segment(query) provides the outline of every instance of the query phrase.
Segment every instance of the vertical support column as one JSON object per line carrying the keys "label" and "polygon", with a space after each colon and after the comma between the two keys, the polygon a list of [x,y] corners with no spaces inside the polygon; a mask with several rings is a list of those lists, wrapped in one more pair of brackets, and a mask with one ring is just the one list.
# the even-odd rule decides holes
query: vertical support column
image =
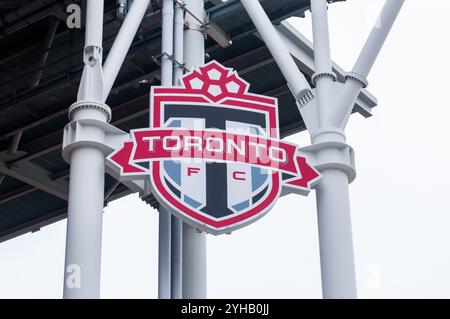
{"label": "vertical support column", "polygon": [[[317,162],[317,167],[323,176],[316,189],[316,199],[318,222],[322,287],[323,299],[352,299],[357,297],[356,275],[355,270],[349,189],[350,178],[353,179],[355,174],[353,163],[343,159],[350,156],[351,149],[345,142],[345,136],[342,132],[324,131],[312,138],[315,150],[314,155]],[[347,151],[348,155],[342,156]]]}
{"label": "vertical support column", "polygon": [[330,48],[327,8],[327,4],[326,0],[311,0],[312,23],[313,29],[313,35],[314,57],[316,70],[314,75],[312,77],[312,81],[316,87],[319,106],[318,115],[318,120],[319,126],[326,125],[327,118],[332,102],[332,93],[333,83],[337,77],[332,71],[332,66]]}
{"label": "vertical support column", "polygon": [[183,232],[183,224],[181,220],[175,216],[172,215],[171,220],[171,243],[172,241],[171,250],[171,299],[182,299],[182,248],[183,238],[182,240]]}
{"label": "vertical support column", "polygon": [[323,298],[329,299],[346,298],[344,299],[356,298],[357,294],[353,248],[351,218],[350,211],[348,178],[345,172],[339,169],[332,168],[330,169],[320,170],[323,177],[316,191],[316,195],[318,219],[320,254]]}
{"label": "vertical support column", "polygon": [[[332,83],[336,78],[332,71],[331,65],[327,10],[326,0],[311,0],[313,25],[316,72],[313,76],[312,82],[316,85],[317,103],[310,103],[315,96],[310,92],[308,84],[297,67],[281,39],[277,34],[259,2],[255,0],[241,0],[242,4],[265,42],[298,102],[299,109],[311,136],[313,146],[304,148],[304,152],[311,152],[323,177],[317,188],[317,202],[323,293],[323,298],[357,298],[349,197],[349,184],[356,176],[353,157],[353,150],[345,142],[344,130],[358,94],[363,87],[367,86],[366,78],[405,0],[387,0],[379,19],[364,47],[352,72],[346,75],[347,80],[343,88]],[[340,89],[337,101],[333,101],[331,93],[336,89]],[[317,104],[319,112],[313,108]]]}
{"label": "vertical support column", "polygon": [[[171,221],[171,299],[182,299],[182,221],[175,216],[172,216]],[[183,8],[178,4],[176,4],[174,14],[174,58],[177,63],[184,63],[183,54],[184,13]],[[173,83],[175,86],[179,84],[179,80],[183,73],[183,69],[182,65],[174,64],[173,71]]]}
{"label": "vertical support column", "polygon": [[173,78],[173,83],[175,86],[179,85],[180,80],[179,80],[182,76],[184,72],[182,65],[184,62],[183,41],[184,39],[184,11],[182,7],[178,3],[175,5],[174,18],[174,56],[175,60],[179,63],[174,65]]}
{"label": "vertical support column", "polygon": [[162,46],[161,69],[161,86],[172,86],[173,63],[172,65],[173,45],[173,39],[174,17],[174,0],[162,0]]}
{"label": "vertical support column", "polygon": [[[318,114],[319,132],[316,136],[312,136],[313,143],[317,145],[323,145],[316,153],[316,157],[323,163],[327,164],[325,169],[319,169],[323,177],[316,190],[316,196],[318,220],[323,298],[356,298],[357,294],[352,235],[349,192],[349,179],[346,172],[342,167],[346,164],[334,165],[337,161],[333,153],[339,153],[340,149],[333,149],[337,143],[345,145],[345,133],[332,130],[328,127],[328,116],[333,106],[332,91],[336,77],[332,72],[327,7],[327,0],[311,0],[311,5],[315,61],[316,71],[311,80],[316,86],[319,110]],[[334,145],[326,146],[327,142],[335,142]]]}
{"label": "vertical support column", "polygon": [[[102,151],[94,146],[80,145],[73,150],[70,155],[70,175],[66,246],[64,286],[64,298],[99,298],[100,290],[102,222],[104,194],[104,163],[105,157]],[[77,102],[70,107],[69,116],[72,121],[84,119],[92,119],[105,122],[109,121],[111,114],[110,109],[102,103],[103,88],[102,59],[103,2],[104,1],[88,1],[87,6],[84,60],[85,65],[78,94]],[[102,139],[105,133],[100,129],[93,128],[89,133],[93,139]]]}
{"label": "vertical support column", "polygon": [[[206,298],[207,294],[206,243],[206,234],[195,229],[187,224],[183,223],[183,230],[182,273],[182,297],[185,299],[199,299]],[[187,12],[185,20],[188,28],[184,31],[184,58],[187,69],[191,70],[196,66],[200,66],[204,64],[204,36],[202,27],[196,19]],[[204,14],[204,7],[203,0],[190,0],[186,2],[189,11],[198,18],[203,20]]]}
{"label": "vertical support column", "polygon": [[[171,299],[171,213],[161,205],[158,208],[159,214],[159,250],[158,273],[158,295],[160,299]],[[173,27],[174,9],[173,0],[163,0],[162,5],[162,45],[161,68],[161,84],[164,86],[172,86],[172,78],[173,66],[172,62],[173,48]]]}
{"label": "vertical support column", "polygon": [[164,206],[160,205],[158,208],[159,218],[158,261],[158,299],[171,299],[171,230],[171,214]]}

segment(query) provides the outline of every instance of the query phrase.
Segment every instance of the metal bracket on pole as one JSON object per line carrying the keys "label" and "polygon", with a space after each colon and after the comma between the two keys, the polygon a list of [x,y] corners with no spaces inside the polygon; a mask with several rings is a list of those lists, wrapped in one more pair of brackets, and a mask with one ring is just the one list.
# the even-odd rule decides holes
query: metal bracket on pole
{"label": "metal bracket on pole", "polygon": [[185,64],[180,62],[175,59],[174,55],[171,55],[166,52],[164,52],[160,54],[152,57],[153,62],[160,66],[161,66],[161,59],[165,57],[172,61],[173,65],[179,67],[183,70],[184,74],[185,73],[190,71],[186,68]]}
{"label": "metal bracket on pole", "polygon": [[201,25],[203,31],[206,30],[206,25],[204,21],[200,18],[195,15],[192,11],[187,8],[187,5],[185,1],[181,0],[174,0],[175,3],[179,5],[182,9],[194,19]]}
{"label": "metal bracket on pole", "polygon": [[[89,146],[89,147],[98,149],[104,154],[105,158],[115,150],[122,146],[123,142],[130,139],[130,135],[110,124],[94,119],[80,119],[82,120],[72,121],[65,126],[62,150],[62,155],[64,160],[69,163],[71,162],[71,154],[76,148]],[[134,192],[144,193],[144,183],[141,181],[134,181],[121,178],[120,173],[116,170],[116,166],[108,166],[107,164],[106,169],[107,173],[117,179]],[[92,134],[93,131],[102,132],[101,134]]]}
{"label": "metal bracket on pole", "polygon": [[310,164],[320,171],[327,169],[337,169],[345,171],[348,177],[349,183],[352,183],[356,178],[355,153],[352,147],[345,143],[341,142],[322,142],[304,147],[300,149],[300,155],[307,157]]}
{"label": "metal bracket on pole", "polygon": [[[127,133],[107,123],[93,119],[82,119],[77,121],[73,121],[67,124],[64,129],[64,136],[62,150],[62,155],[65,161],[70,162],[70,153],[76,148],[82,146],[87,146],[94,147],[102,151],[107,156],[114,150],[119,148],[125,140],[130,139],[130,135]],[[94,136],[91,132],[96,129],[103,131],[105,134]]]}
{"label": "metal bracket on pole", "polygon": [[205,31],[208,36],[212,38],[215,42],[223,48],[226,48],[231,46],[232,45],[232,41],[230,38],[229,34],[226,33],[220,26],[215,23],[210,21],[209,16],[209,15],[206,16]]}

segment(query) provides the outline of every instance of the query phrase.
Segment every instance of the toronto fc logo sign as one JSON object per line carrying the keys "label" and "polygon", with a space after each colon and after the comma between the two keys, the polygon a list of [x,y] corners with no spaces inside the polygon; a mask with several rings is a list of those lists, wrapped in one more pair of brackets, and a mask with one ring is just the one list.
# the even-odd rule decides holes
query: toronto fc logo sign
{"label": "toronto fc logo sign", "polygon": [[249,84],[240,78],[237,73],[213,61],[185,75],[181,87],[152,87],[150,103],[150,128],[133,130],[130,134],[130,139],[108,157],[108,164],[116,167],[122,179],[149,178],[152,192],[158,201],[185,222],[212,234],[226,233],[254,222],[269,211],[281,193],[292,193],[307,194],[320,175],[298,152],[298,146],[280,140],[277,103],[275,98],[248,93]]}

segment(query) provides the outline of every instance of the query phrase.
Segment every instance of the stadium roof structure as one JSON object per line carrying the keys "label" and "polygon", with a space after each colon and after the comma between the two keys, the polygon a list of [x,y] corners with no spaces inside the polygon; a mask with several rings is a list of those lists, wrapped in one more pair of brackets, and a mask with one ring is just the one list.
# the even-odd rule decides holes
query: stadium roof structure
{"label": "stadium roof structure", "polygon": [[[0,242],[40,228],[65,218],[67,213],[69,166],[61,157],[61,147],[64,127],[68,122],[67,109],[75,101],[83,65],[84,29],[69,29],[65,22],[67,17],[66,8],[70,3],[79,3],[83,9],[83,1],[51,0],[27,0],[21,1],[5,1],[0,4],[0,119]],[[206,44],[207,60],[215,59],[226,66],[236,69],[243,78],[250,83],[252,92],[277,97],[279,102],[280,133],[284,137],[306,129],[294,99],[282,75],[268,50],[259,36],[239,0],[210,0],[205,1],[209,20]],[[148,126],[149,86],[160,84],[160,69],[157,58],[161,50],[161,18],[157,1],[152,1],[152,6],[149,10],[134,41],[107,102],[112,110],[113,117],[111,123],[124,131]],[[288,23],[284,22],[277,28],[285,40],[300,69],[310,82],[314,69],[312,44]],[[306,0],[263,0],[262,4],[272,22],[277,25],[290,16],[303,16],[311,4]],[[104,28],[104,57],[106,57],[120,26],[115,0],[106,0],[105,5]],[[131,193],[126,186],[106,175],[105,204]],[[371,109],[376,106],[376,99],[363,89],[354,110],[369,117]],[[338,80],[343,81],[344,71],[334,64]]]}

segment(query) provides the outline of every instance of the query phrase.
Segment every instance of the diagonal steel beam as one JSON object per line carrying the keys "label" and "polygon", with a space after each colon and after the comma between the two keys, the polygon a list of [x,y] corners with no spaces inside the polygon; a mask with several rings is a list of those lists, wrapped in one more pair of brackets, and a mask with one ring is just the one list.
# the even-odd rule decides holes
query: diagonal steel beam
{"label": "diagonal steel beam", "polygon": [[22,163],[10,165],[5,164],[4,162],[0,162],[0,173],[18,180],[24,183],[34,187],[52,195],[61,199],[67,200],[68,187],[68,183],[64,180],[56,181],[52,180],[49,172],[46,171],[37,165],[30,163]]}
{"label": "diagonal steel beam", "polygon": [[[46,213],[39,217],[0,231],[0,243],[27,233],[30,232],[34,232],[44,227],[64,219],[67,217],[67,207],[63,207],[61,208],[49,213]],[[110,202],[127,195],[131,194],[131,191],[126,187],[120,184],[112,195],[111,194],[105,204],[106,205]]]}
{"label": "diagonal steel beam", "polygon": [[62,208],[53,212],[43,215],[39,217],[14,226],[0,231],[0,243],[27,233],[30,232],[34,232],[40,229],[40,228],[51,224],[64,219],[67,215],[67,208]]}
{"label": "diagonal steel beam", "polygon": [[28,185],[24,185],[22,186],[7,192],[0,194],[0,205],[7,202],[15,199],[25,195],[36,190],[36,188],[32,186]]}

